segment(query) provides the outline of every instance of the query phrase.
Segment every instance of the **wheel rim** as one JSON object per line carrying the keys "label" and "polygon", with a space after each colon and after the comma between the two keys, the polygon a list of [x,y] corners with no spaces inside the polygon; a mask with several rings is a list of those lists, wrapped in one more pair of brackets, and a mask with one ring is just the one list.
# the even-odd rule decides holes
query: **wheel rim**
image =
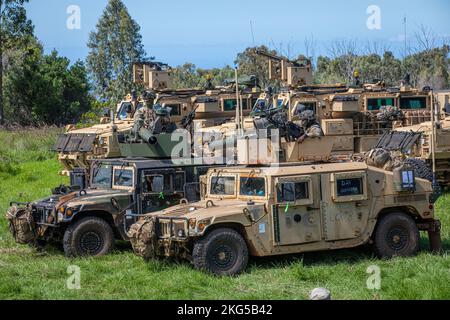
{"label": "wheel rim", "polygon": [[227,270],[229,269],[235,264],[236,256],[232,247],[226,244],[222,244],[215,246],[211,252],[211,260],[216,268],[223,270]]}
{"label": "wheel rim", "polygon": [[406,229],[400,226],[396,226],[392,228],[389,231],[386,235],[386,241],[388,245],[392,250],[399,251],[403,250],[407,245],[408,241],[408,233]]}
{"label": "wheel rim", "polygon": [[103,238],[97,233],[92,231],[88,231],[90,232],[83,233],[80,238],[79,244],[82,251],[85,254],[95,255],[99,253],[103,247],[104,243]]}

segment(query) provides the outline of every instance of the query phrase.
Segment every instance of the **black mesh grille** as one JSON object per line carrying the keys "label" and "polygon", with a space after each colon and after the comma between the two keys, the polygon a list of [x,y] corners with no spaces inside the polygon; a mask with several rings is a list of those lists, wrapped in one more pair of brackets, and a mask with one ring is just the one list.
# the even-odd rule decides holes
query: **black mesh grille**
{"label": "black mesh grille", "polygon": [[53,149],[58,152],[76,152],[78,151],[83,152],[87,152],[92,151],[94,142],[96,137],[95,134],[65,134],[59,136],[57,141]]}

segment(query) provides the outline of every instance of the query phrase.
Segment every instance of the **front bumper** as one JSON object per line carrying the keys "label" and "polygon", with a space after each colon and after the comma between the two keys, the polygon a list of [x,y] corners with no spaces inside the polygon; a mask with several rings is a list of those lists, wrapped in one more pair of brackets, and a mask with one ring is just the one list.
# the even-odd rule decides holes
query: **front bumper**
{"label": "front bumper", "polygon": [[9,228],[11,233],[16,241],[21,244],[25,244],[32,243],[39,239],[44,240],[48,240],[48,234],[47,230],[51,227],[53,231],[58,225],[57,220],[57,213],[55,209],[55,202],[47,200],[37,203],[10,202],[10,207],[6,213],[6,217],[9,223]]}
{"label": "front bumper", "polygon": [[134,252],[138,255],[147,259],[159,256],[172,257],[176,257],[190,259],[190,251],[189,247],[190,239],[196,235],[189,227],[189,220],[185,218],[155,217],[148,216],[132,225],[128,233]]}

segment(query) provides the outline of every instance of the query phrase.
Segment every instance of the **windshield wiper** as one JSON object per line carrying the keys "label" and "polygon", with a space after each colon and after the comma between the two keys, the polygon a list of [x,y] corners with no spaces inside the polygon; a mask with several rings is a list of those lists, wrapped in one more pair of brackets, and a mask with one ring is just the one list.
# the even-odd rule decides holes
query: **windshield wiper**
{"label": "windshield wiper", "polygon": [[125,166],[125,163],[123,163],[120,168],[120,172],[118,177],[117,180],[120,180],[125,170],[123,170]]}
{"label": "windshield wiper", "polygon": [[216,191],[216,188],[218,184],[219,180],[219,175],[221,174],[222,170],[219,170],[216,176],[215,175],[216,180],[213,186],[212,185],[212,190],[215,191]]}
{"label": "windshield wiper", "polygon": [[254,168],[249,174],[249,175],[246,179],[244,183],[245,186],[247,186],[250,179],[255,172]]}

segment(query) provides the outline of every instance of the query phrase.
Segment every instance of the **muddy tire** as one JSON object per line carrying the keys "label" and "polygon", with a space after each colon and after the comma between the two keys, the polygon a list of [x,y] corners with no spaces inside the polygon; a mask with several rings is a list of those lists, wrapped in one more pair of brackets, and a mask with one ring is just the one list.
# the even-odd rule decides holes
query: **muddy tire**
{"label": "muddy tire", "polygon": [[415,173],[416,177],[424,179],[429,181],[433,181],[433,173],[432,171],[425,161],[415,158],[408,158],[406,159],[405,159],[404,163],[412,167]]}
{"label": "muddy tire", "polygon": [[232,276],[237,275],[244,270],[248,262],[248,249],[245,241],[241,235],[234,230],[226,228],[222,228],[213,231],[195,243],[193,251],[193,260],[195,268],[213,273],[213,274],[221,276]]}
{"label": "muddy tire", "polygon": [[378,255],[383,258],[390,258],[398,256],[405,257],[415,255],[419,250],[420,242],[419,244],[420,238],[419,231],[413,219],[405,213],[397,212],[395,213],[390,213],[380,219],[377,225],[374,240],[375,250]]}
{"label": "muddy tire", "polygon": [[114,246],[114,236],[113,231],[109,224],[104,220],[96,217],[88,217],[78,221],[72,225],[69,226],[65,232],[63,240],[63,246],[66,257],[89,256],[100,256],[105,255],[111,251]]}

